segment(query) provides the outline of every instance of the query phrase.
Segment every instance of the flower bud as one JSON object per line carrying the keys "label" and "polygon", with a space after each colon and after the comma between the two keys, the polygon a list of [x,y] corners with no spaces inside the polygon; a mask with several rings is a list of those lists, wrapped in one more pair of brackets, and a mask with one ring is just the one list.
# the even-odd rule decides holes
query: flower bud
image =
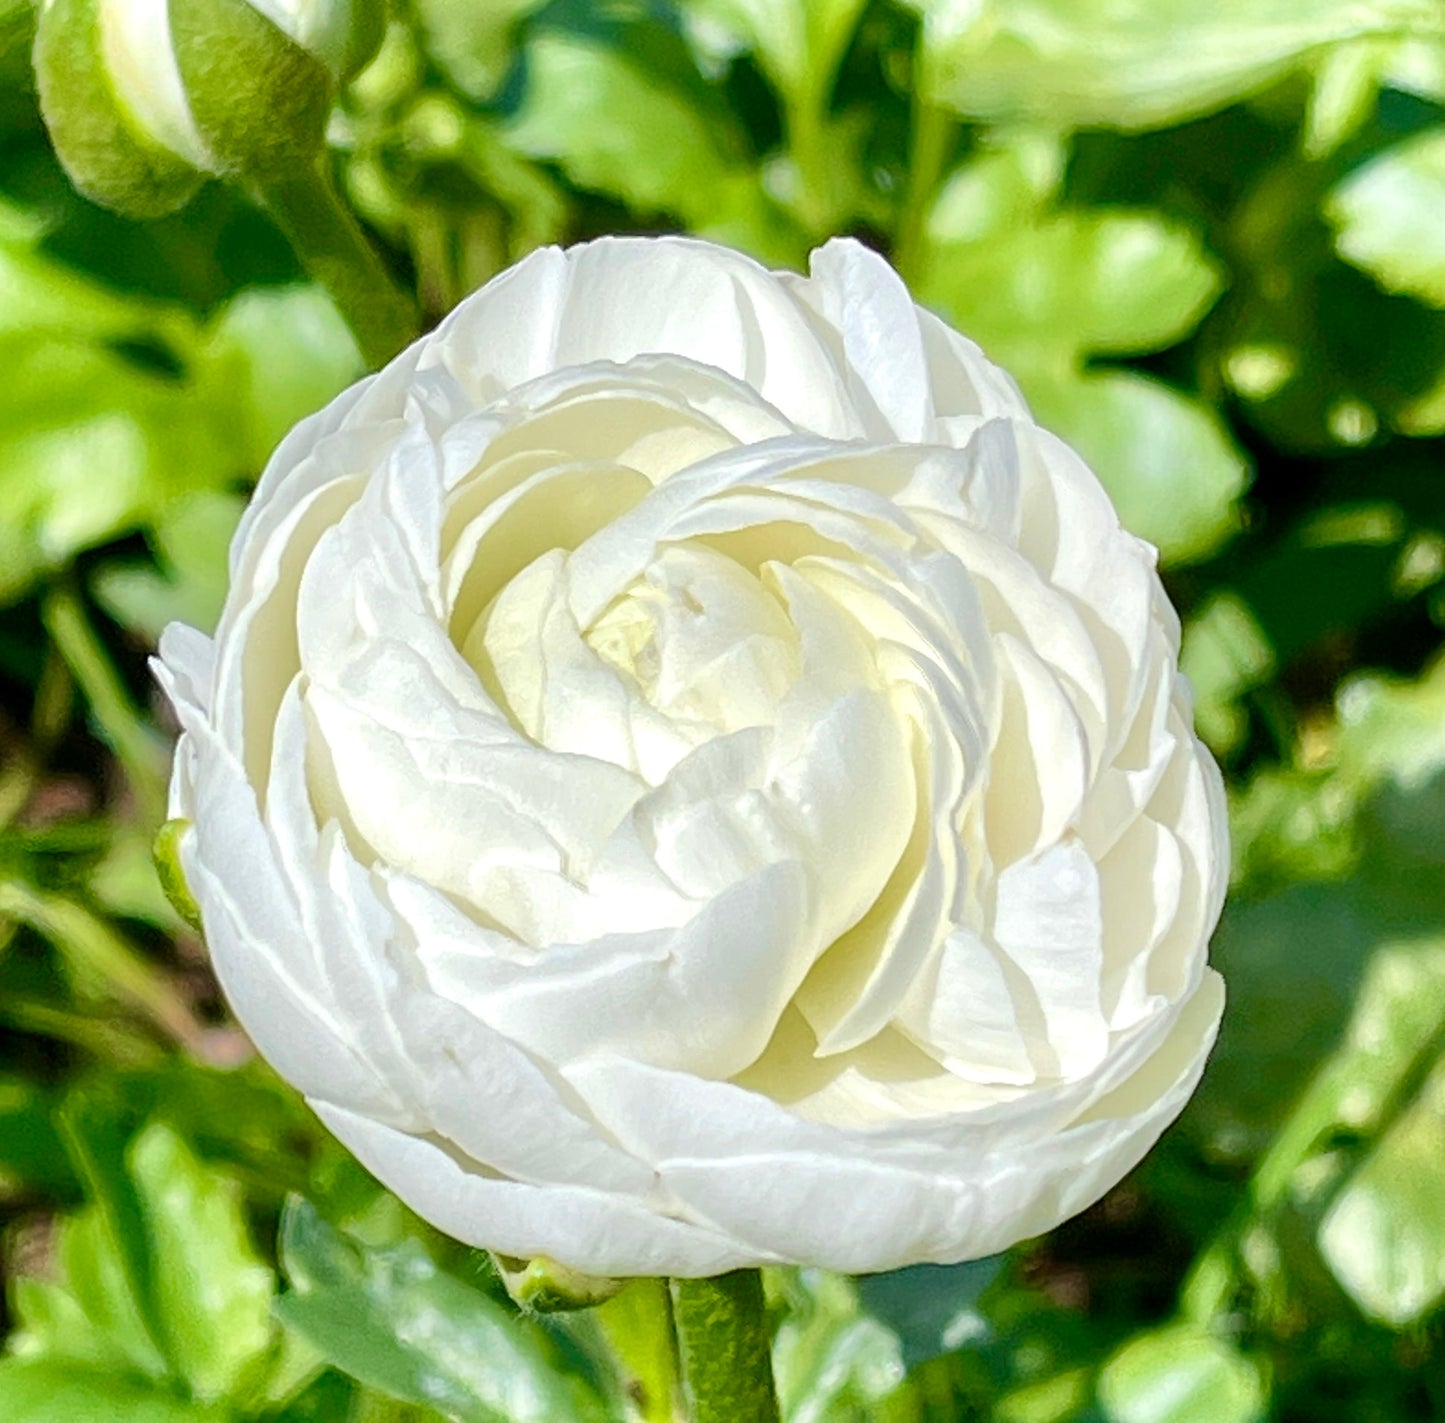
{"label": "flower bud", "polygon": [[264,182],[311,162],[322,146],[326,118],[338,86],[371,57],[382,33],[381,0],[169,0],[46,0],[38,21],[35,64],[43,112],[59,157],[78,189],[99,203],[137,217],[159,216],[184,204],[205,175]]}
{"label": "flower bud", "polygon": [[199,931],[201,927],[200,910],[190,890],[180,859],[180,841],[192,822],[184,818],[173,818],[166,821],[157,833],[152,848],[152,855],[161,887],[171,906],[182,920],[193,929]]}
{"label": "flower bud", "polygon": [[588,1274],[571,1268],[545,1255],[522,1259],[494,1252],[492,1258],[510,1297],[521,1308],[539,1313],[567,1312],[600,1304],[616,1295],[626,1285],[626,1280]]}

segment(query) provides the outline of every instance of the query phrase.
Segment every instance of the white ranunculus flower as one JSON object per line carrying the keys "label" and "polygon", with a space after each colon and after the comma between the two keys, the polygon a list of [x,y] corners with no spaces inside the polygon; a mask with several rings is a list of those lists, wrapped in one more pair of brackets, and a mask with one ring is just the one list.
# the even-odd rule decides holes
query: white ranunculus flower
{"label": "white ranunculus flower", "polygon": [[1226,837],[1219,773],[1191,731],[1189,694],[1176,669],[1178,629],[1147,546],[1123,530],[1096,478],[1063,443],[1035,426],[1013,384],[970,343],[914,304],[889,266],[853,241],[830,242],[801,278],[696,240],[610,240],[536,253],[466,301],[430,336],[294,430],[273,458],[232,546],[230,599],[214,640],[179,625],[166,632],[158,671],[184,723],[172,789],[184,864],[226,994],[262,1051],[361,1160],[416,1211],[462,1241],[604,1274],[707,1275],[750,1263],[792,1260],[857,1272],[981,1256],[1054,1226],[1121,1179],[1180,1109],[1199,1077],[1222,1010],[1222,985],[1204,958],[1225,885]]}

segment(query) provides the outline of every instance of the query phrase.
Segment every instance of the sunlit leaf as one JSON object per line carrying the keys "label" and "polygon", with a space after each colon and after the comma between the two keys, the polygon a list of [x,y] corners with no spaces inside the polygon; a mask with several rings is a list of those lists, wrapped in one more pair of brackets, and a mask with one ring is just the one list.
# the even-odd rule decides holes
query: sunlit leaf
{"label": "sunlit leaf", "polygon": [[1265,1415],[1267,1396],[1257,1369],[1222,1339],[1185,1327],[1173,1327],[1137,1337],[1109,1360],[1099,1378],[1099,1397],[1108,1423],[1240,1423],[1258,1423]]}
{"label": "sunlit leaf", "polygon": [[[1220,270],[1193,230],[1149,212],[1086,210],[1036,216],[1022,225],[985,220],[986,235],[975,241],[942,244],[936,249],[921,284],[922,298],[941,308],[1017,376],[1041,421],[1079,448],[1109,490],[1127,527],[1157,545],[1167,562],[1198,560],[1225,542],[1238,528],[1237,501],[1247,484],[1248,466],[1217,415],[1198,400],[1139,373],[1085,367],[1092,356],[1137,354],[1176,342],[1192,328],[1221,290]],[[978,200],[986,209],[995,185],[1004,204],[1020,204],[1019,173],[994,163]],[[968,231],[961,210],[951,221]]]}
{"label": "sunlit leaf", "polygon": [[117,1109],[115,1091],[79,1090],[71,1092],[59,1115],[66,1144],[86,1188],[89,1203],[85,1211],[65,1222],[60,1241],[60,1259],[64,1281],[84,1312],[102,1332],[118,1343],[138,1371],[158,1379],[171,1372],[152,1290],[151,1262],[146,1240],[145,1210],[133,1179],[125,1166],[128,1127]]}
{"label": "sunlit leaf", "polygon": [[0,1415],[9,1423],[229,1423],[235,1415],[224,1407],[203,1406],[164,1391],[144,1389],[122,1375],[84,1370],[65,1364],[54,1364],[39,1360],[6,1359],[0,1362]]}
{"label": "sunlit leaf", "polygon": [[235,1187],[224,1175],[201,1164],[174,1130],[158,1123],[146,1128],[131,1146],[129,1158],[144,1210],[152,1263],[151,1278],[168,1355],[196,1398],[212,1401],[228,1394],[271,1344],[270,1308],[276,1282],[251,1245]]}
{"label": "sunlit leaf", "polygon": [[57,1229],[56,1252],[63,1283],[21,1277],[14,1282],[14,1303],[19,1328],[10,1345],[18,1354],[162,1379],[167,1366],[141,1318],[118,1256],[111,1247],[100,1213],[93,1208],[65,1220]]}
{"label": "sunlit leaf", "polygon": [[1436,1070],[1422,1094],[1396,1122],[1333,1203],[1318,1233],[1320,1248],[1337,1278],[1366,1314],[1397,1329],[1413,1323],[1445,1298],[1445,1069]]}
{"label": "sunlit leaf", "polygon": [[35,333],[96,339],[142,339],[167,334],[193,339],[193,327],[178,309],[149,299],[114,291],[26,242],[7,240],[0,230],[0,334]]}
{"label": "sunlit leaf", "polygon": [[1201,558],[1222,545],[1238,529],[1237,501],[1248,483],[1248,465],[1218,416],[1199,402],[1152,378],[1125,371],[1099,371],[1071,380],[1021,374],[1024,387],[1042,423],[1060,433],[1083,454],[1111,494],[1125,527],[1156,545],[1167,562],[1181,563]]}
{"label": "sunlit leaf", "polygon": [[1191,330],[1222,288],[1221,272],[1194,232],[1154,213],[1094,211],[1064,212],[1023,228],[1001,228],[993,241],[942,249],[929,289],[947,304],[970,334],[1001,355],[1035,346],[1078,353],[1130,355],[1166,347]]}
{"label": "sunlit leaf", "polygon": [[621,197],[644,212],[671,212],[700,223],[727,205],[729,192],[752,189],[754,182],[725,148],[718,127],[681,89],[667,84],[628,54],[595,39],[548,31],[538,36],[528,47],[528,86],[523,108],[506,132],[507,142],[530,157],[557,161],[571,179],[582,187]]}
{"label": "sunlit leaf", "polygon": [[61,566],[80,551],[155,520],[178,491],[217,484],[233,466],[207,413],[178,382],[149,373],[110,351],[76,341],[22,336],[0,343],[7,378],[0,394],[0,603],[12,598],[42,571]]}
{"label": "sunlit leaf", "polygon": [[1387,779],[1409,792],[1427,788],[1445,769],[1445,659],[1438,658],[1422,677],[1414,680],[1363,674],[1342,687],[1339,699],[1341,770],[1353,785],[1366,790]]}
{"label": "sunlit leaf", "polygon": [[493,0],[485,5],[468,0],[419,0],[415,7],[428,52],[460,90],[477,99],[490,99],[504,78],[514,57],[514,32],[519,22],[541,6],[542,0]]}
{"label": "sunlit leaf", "polygon": [[930,241],[939,246],[970,243],[995,234],[1016,234],[1021,227],[1032,226],[1046,203],[1055,196],[1064,174],[1067,148],[1059,136],[1043,129],[996,135],[987,149],[970,157],[950,174],[937,193],[926,222]]}
{"label": "sunlit leaf", "polygon": [[1034,114],[1061,125],[1142,129],[1173,123],[1218,109],[1273,82],[1326,45],[1374,34],[1439,34],[1439,13],[1428,0],[1381,0],[1365,8],[1346,0],[1219,0],[1207,6],[1188,0],[1157,0],[1149,4],[1101,0],[909,0],[924,16],[929,79],[934,94],[969,116],[991,120]]}
{"label": "sunlit leaf", "polygon": [[1445,200],[1445,129],[1435,127],[1388,149],[1350,174],[1332,194],[1326,210],[1337,231],[1337,243],[1342,256],[1374,277],[1386,290],[1408,294],[1437,306],[1445,306],[1445,230],[1438,219]]}
{"label": "sunlit leaf", "polygon": [[332,397],[364,374],[364,365],[352,334],[330,300],[317,286],[248,289],[229,302],[209,330],[196,359],[196,380],[212,403],[218,419],[234,412],[242,433],[245,460],[257,474],[279,440],[298,420],[322,408]]}

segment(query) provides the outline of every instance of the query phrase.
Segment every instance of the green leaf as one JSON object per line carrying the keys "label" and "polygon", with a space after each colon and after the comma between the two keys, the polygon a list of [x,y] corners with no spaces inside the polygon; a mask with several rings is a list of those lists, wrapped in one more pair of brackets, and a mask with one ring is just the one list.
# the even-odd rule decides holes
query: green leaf
{"label": "green leaf", "polygon": [[280,439],[302,418],[313,413],[366,372],[352,333],[326,294],[313,284],[280,288],[249,288],[228,302],[208,332],[196,359],[196,375],[202,397],[212,400],[221,412],[235,411],[242,426],[244,461],[258,472]]}
{"label": "green leaf", "polygon": [[116,559],[99,566],[89,583],[97,601],[112,618],[153,644],[170,621],[180,620],[209,633],[219,618],[228,586],[228,547],[246,501],[238,495],[206,490],[171,504],[154,525],[153,538],[158,569]]}
{"label": "green leaf", "polygon": [[0,236],[0,334],[38,331],[88,339],[140,339],[169,334],[183,342],[194,337],[194,326],[180,310],[147,298],[117,292],[34,247],[33,242],[42,232],[33,229],[28,242]]}
{"label": "green leaf", "polygon": [[505,77],[515,55],[515,28],[526,16],[539,8],[544,0],[494,0],[483,6],[468,0],[417,0],[415,8],[427,52],[456,87],[473,99],[490,100]]}
{"label": "green leaf", "polygon": [[1363,41],[1341,44],[1325,51],[1314,66],[1313,82],[1306,114],[1303,148],[1307,157],[1317,160],[1330,155],[1365,124],[1373,109],[1384,72],[1389,64],[1393,45],[1370,37]]}
{"label": "green leaf", "polygon": [[1241,697],[1267,680],[1274,669],[1273,648],[1246,602],[1227,589],[1216,594],[1200,607],[1185,627],[1179,663],[1195,692],[1195,721],[1197,729],[1217,755],[1225,755],[1239,744],[1247,731],[1247,716],[1238,704]]}
{"label": "green leaf", "polygon": [[[1296,881],[1334,880],[1346,875],[1358,860],[1355,825],[1359,807],[1358,797],[1326,773],[1266,766],[1242,785],[1234,787],[1230,805],[1230,824],[1236,883],[1257,889]],[[1215,711],[1199,724],[1204,735]]]}
{"label": "green leaf", "polygon": [[0,1361],[0,1415],[9,1423],[229,1423],[234,1415],[225,1408],[202,1406],[159,1391],[145,1389],[123,1375],[80,1369],[68,1364],[53,1364],[43,1360],[8,1358]]}
{"label": "green leaf", "polygon": [[988,347],[1012,350],[1034,347],[1077,353],[1132,355],[1167,347],[1191,331],[1222,289],[1222,273],[1192,229],[1151,212],[1087,210],[1060,213],[1031,226],[1005,228],[992,240],[943,251],[928,289],[948,305],[969,333]]}
{"label": "green leaf", "polygon": [[151,1264],[147,1248],[144,1209],[124,1162],[127,1128],[112,1087],[107,1090],[72,1090],[59,1114],[62,1131],[91,1203],[86,1210],[66,1223],[60,1240],[60,1259],[65,1282],[86,1316],[124,1351],[136,1369],[153,1378],[165,1377],[171,1368],[162,1348],[162,1335],[151,1289]]}
{"label": "green leaf", "polygon": [[[1250,420],[1276,444],[1297,452],[1369,446],[1384,429],[1422,436],[1445,428],[1445,314],[1382,286],[1382,277],[1341,260],[1346,231],[1382,248],[1400,212],[1341,201],[1355,178],[1332,188],[1330,167],[1283,160],[1274,163],[1251,188],[1231,219],[1235,273],[1230,297],[1208,334],[1223,380],[1241,398]],[[1421,245],[1409,260],[1420,262],[1430,248]]]}
{"label": "green leaf", "polygon": [[209,412],[182,384],[148,373],[112,351],[70,340],[24,334],[0,341],[7,382],[0,396],[0,604],[18,595],[42,572],[65,565],[76,553],[158,519],[175,492],[219,484],[235,466],[221,443]]}
{"label": "green leaf", "polygon": [[1350,679],[1338,693],[1336,765],[1332,772],[1268,772],[1234,800],[1233,828],[1245,882],[1227,905],[1210,954],[1230,986],[1230,1007],[1206,1078],[1189,1118],[1232,1156],[1247,1144],[1263,1149],[1266,1131],[1277,1130],[1306,1081],[1332,1054],[1338,1079],[1322,1097],[1328,1114],[1312,1132],[1340,1122],[1353,1132],[1372,1130],[1430,1032],[1445,1014],[1445,969],[1436,946],[1445,932],[1445,882],[1441,863],[1445,832],[1445,739],[1440,734],[1445,662],[1417,681],[1375,676]]}
{"label": "green leaf", "polygon": [[1001,1398],[993,1416],[992,1423],[1071,1423],[1082,1416],[1092,1393],[1092,1370],[1085,1368],[1075,1368],[1027,1385]]}
{"label": "green leaf", "polygon": [[1179,1325],[1136,1337],[1106,1363],[1099,1378],[1099,1398],[1108,1423],[1203,1423],[1258,1423],[1265,1415],[1267,1396],[1258,1370],[1222,1339]]}
{"label": "green leaf", "polygon": [[667,1281],[659,1278],[642,1278],[631,1281],[624,1289],[586,1314],[585,1321],[594,1324],[612,1361],[612,1367],[645,1423],[673,1423],[680,1405],[677,1351]]}
{"label": "green leaf", "polygon": [[756,180],[723,145],[724,135],[714,117],[701,111],[686,92],[662,81],[654,72],[610,44],[566,33],[549,32],[538,35],[528,47],[528,88],[517,120],[502,131],[508,144],[531,158],[553,160],[581,187],[619,197],[642,212],[669,212],[699,225],[717,220],[756,191]]}
{"label": "green leaf", "polygon": [[1384,1133],[1330,1205],[1317,1234],[1321,1253],[1341,1285],[1369,1317],[1398,1328],[1410,1325],[1445,1298],[1445,1088],[1445,1064],[1439,1060],[1445,1037],[1445,938],[1385,945],[1374,954],[1362,983],[1347,1036],[1332,1065],[1337,1119],[1356,1133]]}
{"label": "green leaf", "polygon": [[144,1210],[151,1257],[151,1279],[167,1353],[197,1399],[208,1401],[226,1396],[273,1342],[270,1313],[275,1280],[251,1246],[236,1187],[224,1174],[201,1164],[173,1129],[159,1123],[147,1127],[133,1143],[128,1156]]}
{"label": "green leaf", "polygon": [[[1343,1085],[1339,1110],[1340,1120],[1359,1132],[1375,1129],[1422,1052],[1426,1055],[1426,1066],[1437,1045],[1434,1040],[1445,1020],[1445,939],[1427,939],[1419,941],[1384,944],[1377,949],[1365,971],[1344,1043],[1337,1054],[1338,1073]],[[1437,1169],[1433,1176],[1445,1183],[1445,1170]]]}
{"label": "green leaf", "polygon": [[1378,34],[1440,34],[1440,11],[1427,0],[1381,0],[1363,7],[1350,0],[1218,0],[1206,6],[1191,0],[1156,0],[1149,4],[1121,4],[1116,0],[998,0],[982,5],[950,0],[909,0],[925,18],[925,77],[931,96],[970,117],[989,121],[1033,115],[1060,126],[1101,126],[1127,130],[1159,127],[1213,111],[1267,86],[1332,43]]}
{"label": "green leaf", "polygon": [[773,1357],[780,1404],[784,1419],[792,1423],[838,1423],[858,1417],[873,1417],[881,1401],[900,1387],[905,1375],[901,1346],[894,1332],[861,1309],[857,1285],[844,1277],[817,1270],[770,1270],[767,1279],[769,1294],[786,1303],[787,1311],[774,1339]]}
{"label": "green leaf", "polygon": [[557,1372],[537,1330],[514,1317],[499,1303],[441,1270],[415,1241],[368,1251],[327,1224],[309,1203],[292,1200],[283,1219],[280,1253],[294,1290],[277,1301],[281,1320],[311,1341],[329,1362],[368,1385],[405,1401],[429,1405],[468,1421],[517,1423],[587,1423],[607,1417],[604,1408],[582,1379]]}
{"label": "green leaf", "polygon": [[158,1380],[166,1377],[166,1364],[140,1315],[122,1260],[113,1247],[100,1212],[93,1207],[66,1219],[59,1227],[55,1250],[64,1284],[19,1277],[14,1281],[14,1304],[18,1327],[10,1345],[17,1354],[40,1356],[48,1360],[117,1370]]}
{"label": "green leaf", "polygon": [[1438,218],[1445,200],[1445,127],[1425,131],[1392,147],[1351,173],[1329,196],[1325,212],[1335,228],[1337,249],[1345,259],[1369,273],[1384,289],[1416,297],[1435,306],[1445,306],[1445,229]]}
{"label": "green leaf", "polygon": [[1163,561],[1180,565],[1214,553],[1240,526],[1236,503],[1248,484],[1248,465],[1218,416],[1206,406],[1153,379],[1127,371],[1102,371],[1071,378],[1019,370],[1017,375],[1041,423],[1059,433],[1080,451],[1109,491],[1126,528],[1157,545]]}
{"label": "green leaf", "polygon": [[927,218],[928,239],[935,245],[966,244],[997,234],[1016,233],[1037,224],[1045,205],[1057,194],[1064,172],[1067,148],[1058,136],[1046,130],[1027,130],[988,135],[989,146],[957,167],[939,190]]}
{"label": "green leaf", "polygon": [[[1217,415],[1204,404],[1149,377],[1130,372],[1085,369],[1091,356],[1138,354],[1177,342],[1193,328],[1221,290],[1221,272],[1193,230],[1153,212],[1134,210],[1077,210],[996,225],[988,204],[1000,195],[1005,210],[1027,211],[1031,189],[1047,181],[1045,153],[1027,159],[1034,176],[1021,172],[1026,150],[1008,165],[992,162],[977,185],[984,237],[936,247],[920,284],[922,300],[938,305],[1017,377],[1041,420],[1079,449],[1109,490],[1127,527],[1157,545],[1166,563],[1197,561],[1224,543],[1238,529],[1237,501],[1247,482],[1248,466]],[[970,230],[954,196],[953,227]]]}
{"label": "green leaf", "polygon": [[[9,1351],[20,1357],[34,1356],[56,1364],[61,1363],[134,1374],[133,1360],[115,1334],[90,1315],[77,1297],[61,1284],[19,1275],[11,1281],[10,1293],[16,1328],[8,1343]],[[73,1257],[76,1247],[74,1218],[60,1227],[72,1237],[63,1242],[67,1254]],[[94,1289],[86,1291],[93,1299]]]}
{"label": "green leaf", "polygon": [[[1419,1097],[1394,1124],[1332,1204],[1319,1230],[1319,1246],[1336,1277],[1366,1315],[1398,1329],[1411,1325],[1445,1299],[1445,1067],[1437,1069]],[[1437,1023],[1445,1006],[1437,990],[1435,1007]],[[1443,974],[1436,987],[1445,985]]]}
{"label": "green leaf", "polygon": [[1445,659],[1437,658],[1431,668],[1417,680],[1362,674],[1342,685],[1338,699],[1340,736],[1339,769],[1359,793],[1390,781],[1408,793],[1431,788],[1445,767]]}

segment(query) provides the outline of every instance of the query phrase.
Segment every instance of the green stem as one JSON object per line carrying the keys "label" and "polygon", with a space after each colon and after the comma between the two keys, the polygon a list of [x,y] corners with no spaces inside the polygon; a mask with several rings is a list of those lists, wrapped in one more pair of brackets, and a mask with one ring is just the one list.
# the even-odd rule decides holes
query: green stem
{"label": "green stem", "polygon": [[779,1414],[771,1366],[770,1343],[760,1271],[747,1268],[709,1279],[670,1281],[674,1320],[689,1423],[778,1423]]}
{"label": "green stem", "polygon": [[282,229],[308,273],[325,288],[348,323],[369,369],[380,368],[419,334],[419,320],[414,301],[397,287],[349,209],[340,199],[331,180],[324,156],[314,167],[284,178],[258,184],[256,195]]}
{"label": "green stem", "polygon": [[680,1407],[677,1348],[674,1335],[667,1281],[648,1277],[633,1280],[622,1292],[591,1310],[591,1317],[603,1335],[623,1377],[624,1387],[644,1423],[677,1423]]}
{"label": "green stem", "polygon": [[68,583],[58,583],[46,593],[41,606],[42,619],[51,638],[85,698],[96,726],[115,754],[127,776],[147,829],[153,831],[164,818],[166,799],[164,749],[148,727],[123,684],[105,648],[88,619],[78,592]]}
{"label": "green stem", "polygon": [[785,97],[784,122],[787,148],[799,182],[797,215],[812,238],[818,239],[830,234],[833,227],[833,180],[826,123],[826,89],[813,84]]}
{"label": "green stem", "polygon": [[895,265],[910,286],[916,286],[926,272],[928,249],[926,225],[927,217],[954,143],[958,122],[953,114],[916,93],[913,108],[913,127],[907,183],[896,238],[894,253]]}

